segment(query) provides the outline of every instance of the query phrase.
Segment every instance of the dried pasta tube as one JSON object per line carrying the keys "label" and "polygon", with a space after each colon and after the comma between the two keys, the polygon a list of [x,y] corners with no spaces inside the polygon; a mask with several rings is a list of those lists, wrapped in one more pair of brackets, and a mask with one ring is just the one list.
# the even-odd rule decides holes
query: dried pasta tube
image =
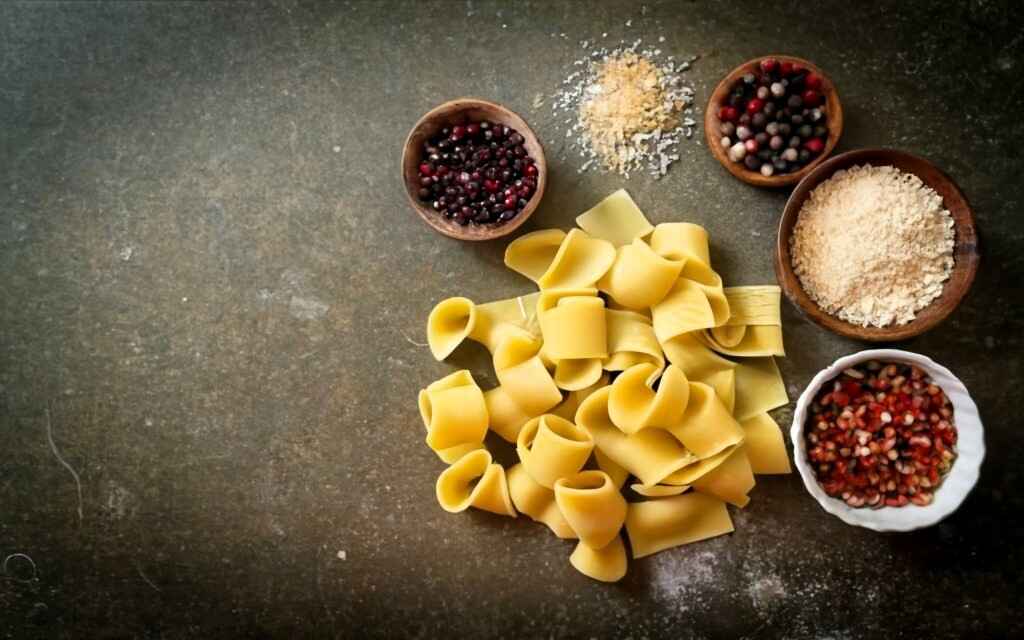
{"label": "dried pasta tube", "polygon": [[709,385],[697,382],[690,382],[689,401],[681,421],[677,424],[667,428],[685,447],[699,458],[708,458],[742,441],[744,433],[742,429]]}
{"label": "dried pasta tube", "polygon": [[[733,445],[710,457],[698,460],[694,459],[692,463],[685,466],[660,480],[661,484],[677,486],[688,486],[694,483],[697,479],[712,471],[724,462],[732,453],[738,445]],[[649,487],[654,485],[644,485]]]}
{"label": "dried pasta tube", "polygon": [[650,485],[657,484],[674,472],[697,461],[696,456],[689,452],[667,431],[656,428],[644,429],[633,435],[626,435],[612,422],[608,414],[608,400],[611,388],[605,387],[591,394],[580,406],[576,415],[576,424],[589,432],[598,450],[610,459],[646,484]]}
{"label": "dried pasta tube", "polygon": [[571,539],[577,537],[557,506],[553,491],[540,485],[531,477],[522,464],[516,464],[507,471],[507,480],[511,499],[516,509],[532,519],[547,525],[558,538]]}
{"label": "dried pasta tube", "polygon": [[548,271],[566,236],[565,232],[559,229],[547,229],[524,234],[510,243],[506,248],[504,262],[507,267],[536,282]]}
{"label": "dried pasta tube", "polygon": [[476,307],[472,300],[462,297],[452,297],[439,302],[429,314],[427,328],[428,343],[431,351],[436,360],[441,361],[448,357],[469,335],[474,329],[477,318]]}
{"label": "dried pasta tube", "polygon": [[536,282],[541,290],[565,288],[591,287],[595,285],[610,267],[614,261],[616,253],[615,248],[610,242],[591,237],[582,230],[572,229],[565,237],[548,269]]}
{"label": "dried pasta tube", "polygon": [[486,434],[488,422],[488,414],[483,395],[468,370],[460,370],[433,383],[419,393],[418,402],[422,420],[427,430],[426,441],[429,447],[439,454],[447,463],[468,451],[480,447]]}
{"label": "dried pasta tube", "polygon": [[736,400],[734,416],[741,423],[773,409],[786,405],[789,401],[788,394],[777,365],[772,357],[763,358],[745,358],[737,364],[735,371],[735,384]]}
{"label": "dried pasta tube", "polygon": [[598,283],[598,288],[610,295],[616,302],[629,309],[645,309],[653,306],[662,300],[672,288],[686,261],[665,259],[654,252],[646,242],[641,239],[635,239],[631,244],[619,247],[615,261],[610,269]]}
{"label": "dried pasta tube", "polygon": [[632,434],[651,426],[666,427],[680,423],[687,406],[690,389],[689,383],[681,370],[673,365],[667,368],[662,376],[658,391],[653,390],[647,382],[655,368],[653,364],[639,364],[623,372],[612,384],[608,402],[608,412],[613,423],[625,433]]}
{"label": "dried pasta tube", "polygon": [[591,470],[558,479],[554,485],[555,498],[560,510],[581,541],[593,549],[601,549],[617,537],[624,523],[627,508],[625,500],[608,475],[602,471]]}
{"label": "dried pasta tube", "polygon": [[717,320],[715,312],[703,287],[695,281],[680,277],[665,298],[652,307],[652,312],[654,331],[660,342],[664,343],[680,335],[716,326]]}
{"label": "dried pasta tube", "polygon": [[625,524],[634,558],[640,558],[666,549],[732,532],[734,528],[724,502],[712,496],[691,492],[683,495],[633,503],[629,505]]}
{"label": "dried pasta tube", "polygon": [[562,401],[561,393],[539,357],[541,341],[525,336],[510,336],[501,343],[495,351],[493,360],[496,376],[504,390],[524,413],[535,416],[542,414]]}
{"label": "dried pasta tube", "polygon": [[604,301],[596,296],[570,296],[559,299],[556,307],[544,311],[539,314],[539,320],[547,354],[554,360],[567,359],[602,358],[608,356],[605,309]]}
{"label": "dried pasta tube", "polygon": [[489,428],[510,443],[514,443],[517,439],[520,430],[525,423],[534,417],[523,411],[520,407],[502,387],[498,386],[483,393],[484,398],[489,417]]}
{"label": "dried pasta tube", "polygon": [[638,364],[647,363],[655,365],[655,369],[648,378],[648,384],[652,384],[660,376],[665,364],[665,357],[653,329],[650,318],[639,313],[629,311],[606,309],[606,329],[609,355],[603,362],[604,369],[611,371],[623,371]]}
{"label": "dried pasta tube", "polygon": [[568,391],[577,391],[590,387],[600,380],[603,374],[602,359],[596,358],[589,358],[585,359],[562,359],[557,361],[553,378],[559,388]]}
{"label": "dried pasta tube", "polygon": [[570,562],[574,568],[590,578],[604,582],[617,582],[623,578],[627,570],[627,558],[625,548],[621,536],[617,535],[609,544],[599,550],[595,550],[581,541],[570,556]]}
{"label": "dried pasta tube", "polygon": [[599,469],[605,472],[609,477],[616,488],[621,489],[630,475],[628,470],[621,466],[609,457],[600,449],[595,447],[594,456]]}
{"label": "dried pasta tube", "polygon": [[701,339],[698,332],[680,335],[661,344],[666,356],[671,363],[679,367],[690,380],[700,381],[721,370],[733,370],[737,364],[721,356],[710,349]]}
{"label": "dried pasta tube", "polygon": [[533,479],[546,488],[551,489],[559,478],[576,474],[582,468],[593,451],[594,443],[590,435],[587,431],[564,419],[551,414],[545,414],[528,422],[521,430],[517,442],[517,452],[524,467]]}
{"label": "dried pasta tube", "polygon": [[715,496],[738,507],[745,507],[749,501],[748,495],[755,485],[755,481],[744,446],[738,446],[718,467],[694,481],[692,485],[697,491]]}
{"label": "dried pasta tube", "polygon": [[633,483],[630,488],[639,495],[652,498],[673,496],[682,494],[691,488],[689,485],[678,485],[680,486],[658,484],[658,485],[647,486],[640,483]]}
{"label": "dried pasta tube", "polygon": [[[490,453],[482,449],[465,455],[439,475],[436,485],[436,494],[441,507],[452,514],[466,510],[470,506],[501,515],[516,517],[509,491],[503,466],[493,463]],[[477,479],[475,486],[470,485]]]}
{"label": "dried pasta tube", "polygon": [[549,412],[572,422],[579,406],[585,399],[598,390],[608,385],[609,381],[608,375],[602,373],[599,377],[593,384],[582,389],[570,391],[564,401]]}

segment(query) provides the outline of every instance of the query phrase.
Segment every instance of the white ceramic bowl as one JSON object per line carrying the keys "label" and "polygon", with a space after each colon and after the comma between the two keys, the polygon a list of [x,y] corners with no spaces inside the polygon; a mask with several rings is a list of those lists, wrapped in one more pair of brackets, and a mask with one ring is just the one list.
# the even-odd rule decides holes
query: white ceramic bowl
{"label": "white ceramic bowl", "polygon": [[[872,349],[842,357],[817,374],[799,398],[793,419],[791,430],[795,464],[807,489],[824,509],[847,523],[879,531],[908,531],[933,525],[952,513],[958,508],[978,480],[980,467],[985,454],[983,428],[976,405],[962,382],[947,369],[924,356],[906,351],[889,349]],[[823,385],[839,375],[844,369],[871,360],[915,364],[929,374],[935,384],[942,388],[953,405],[955,425],[958,431],[957,456],[950,471],[936,492],[932,503],[926,506],[883,507],[879,509],[850,507],[842,500],[828,496],[820,486],[808,462],[803,433],[808,407]]]}

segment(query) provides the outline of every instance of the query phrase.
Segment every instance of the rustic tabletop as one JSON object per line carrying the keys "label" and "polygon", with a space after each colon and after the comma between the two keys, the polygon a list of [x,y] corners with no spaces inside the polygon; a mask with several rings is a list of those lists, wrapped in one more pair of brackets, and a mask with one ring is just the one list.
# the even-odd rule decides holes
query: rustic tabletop
{"label": "rustic tabletop", "polygon": [[[371,637],[827,638],[1008,636],[1024,631],[1019,614],[1024,527],[1017,484],[1024,461],[1015,433],[1021,404],[1022,262],[1024,39],[1015,2],[658,2],[57,3],[0,3],[0,636],[8,638]],[[503,242],[467,245],[437,235],[409,210],[397,168],[404,136],[420,114],[445,99],[471,94],[502,102],[526,117],[546,145],[551,180],[541,207],[524,228],[563,227],[606,194],[625,186],[653,222],[692,220],[710,230],[714,264],[729,284],[773,283],[772,244],[786,193],[755,189],[729,176],[695,134],[663,180],[585,171],[549,101],[589,42],[639,39],[678,57],[700,55],[686,75],[701,105],[721,76],[739,62],[772,51],[809,58],[830,74],[843,98],[847,126],[838,150],[886,145],[926,156],[955,177],[976,209],[984,256],[978,281],[960,309],[931,333],[901,345],[948,365],[970,387],[986,423],[989,452],[978,486],[956,514],[933,528],[907,534],[881,534],[848,526],[818,508],[796,476],[760,477],[749,508],[733,511],[736,533],[636,561],[619,585],[596,584],[568,566],[572,546],[526,520],[442,512],[434,497],[434,480],[444,465],[423,445],[416,390],[462,364],[494,383],[482,349],[464,348],[448,363],[436,363],[423,346],[426,315],[437,300],[460,293],[481,301],[527,291],[529,283],[502,267]],[[864,346],[826,333],[784,304],[786,384],[794,398],[819,368]]]}

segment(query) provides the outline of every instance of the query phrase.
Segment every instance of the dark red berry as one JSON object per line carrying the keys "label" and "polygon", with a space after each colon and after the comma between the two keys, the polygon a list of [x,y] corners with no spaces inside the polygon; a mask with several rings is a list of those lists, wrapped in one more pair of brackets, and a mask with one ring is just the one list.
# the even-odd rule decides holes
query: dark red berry
{"label": "dark red berry", "polygon": [[781,76],[787,77],[793,74],[794,68],[794,63],[787,61],[782,61],[779,66],[779,71]]}
{"label": "dark red berry", "polygon": [[813,107],[819,104],[821,97],[819,93],[809,88],[808,90],[804,91],[801,96],[804,106],[809,107]]}
{"label": "dark red berry", "polygon": [[762,71],[766,73],[770,73],[777,69],[778,63],[776,59],[771,58],[767,58],[760,61],[760,67]]}
{"label": "dark red berry", "polygon": [[424,162],[419,165],[419,173],[424,176],[432,176],[434,172],[434,168],[429,162]]}
{"label": "dark red berry", "polygon": [[816,90],[820,90],[822,83],[821,77],[813,73],[809,73],[806,77],[804,81],[807,89]]}
{"label": "dark red berry", "polygon": [[732,122],[736,120],[738,116],[738,112],[736,108],[731,106],[723,106],[719,111],[719,116],[720,120],[728,122]]}
{"label": "dark red berry", "polygon": [[758,98],[753,98],[747,102],[746,109],[747,113],[752,114],[757,113],[761,111],[764,105],[764,101]]}
{"label": "dark red berry", "polygon": [[825,146],[824,141],[820,138],[811,138],[804,143],[803,147],[813,154],[818,154],[822,152]]}

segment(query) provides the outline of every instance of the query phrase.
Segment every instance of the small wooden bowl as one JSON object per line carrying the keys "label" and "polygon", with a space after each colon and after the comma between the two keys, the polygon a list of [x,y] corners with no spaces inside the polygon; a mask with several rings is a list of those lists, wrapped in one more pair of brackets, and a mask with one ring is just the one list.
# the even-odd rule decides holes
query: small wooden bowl
{"label": "small wooden bowl", "polygon": [[[481,241],[496,239],[512,233],[530,217],[537,207],[544,193],[546,183],[547,167],[542,145],[530,127],[519,115],[496,103],[476,98],[459,98],[442,104],[427,112],[414,126],[406,139],[402,160],[403,179],[410,204],[423,220],[435,230],[447,236],[460,240]],[[509,126],[519,132],[524,138],[524,146],[538,168],[537,187],[526,206],[514,219],[504,224],[468,225],[462,226],[421,202],[418,196],[419,185],[418,166],[422,158],[423,143],[444,127],[482,120]]]}
{"label": "small wooden bowl", "polygon": [[[972,285],[979,265],[980,255],[973,211],[957,185],[944,173],[926,160],[904,152],[887,149],[861,149],[838,155],[817,167],[799,183],[787,201],[780,221],[775,254],[775,269],[777,280],[788,298],[806,317],[823,327],[842,336],[872,342],[884,342],[904,340],[917,336],[939,324],[957,307]],[[801,208],[811,192],[839,170],[865,164],[876,166],[891,166],[917,176],[942,197],[944,206],[953,216],[955,237],[954,252],[954,266],[949,280],[945,282],[942,294],[928,306],[918,312],[910,323],[885,327],[866,327],[849,323],[825,312],[807,295],[792,268],[790,249],[790,239]]]}
{"label": "small wooden bowl", "polygon": [[[704,130],[707,144],[713,156],[735,177],[749,184],[761,187],[776,188],[797,183],[830,155],[840,138],[843,128],[843,113],[838,93],[830,78],[816,66],[808,61],[798,57],[783,55],[766,55],[746,62],[732,70],[716,87],[712,93],[705,111]],[[802,66],[821,77],[822,83],[820,92],[825,99],[826,124],[828,128],[828,136],[825,147],[820,155],[796,172],[766,177],[759,172],[750,171],[741,163],[735,163],[730,160],[726,150],[721,147],[719,108],[724,102],[732,88],[746,73],[756,72],[760,61],[766,58],[772,58]]]}

